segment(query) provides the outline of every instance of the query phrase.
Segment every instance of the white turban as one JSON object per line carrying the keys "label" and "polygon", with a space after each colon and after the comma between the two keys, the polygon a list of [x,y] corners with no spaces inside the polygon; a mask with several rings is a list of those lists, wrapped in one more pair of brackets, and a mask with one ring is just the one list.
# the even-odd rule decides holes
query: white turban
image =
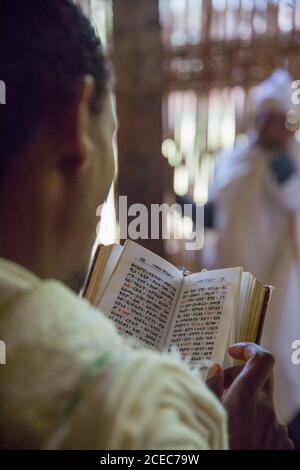
{"label": "white turban", "polygon": [[284,113],[294,109],[294,106],[292,102],[292,95],[293,91],[292,86],[293,80],[287,71],[282,69],[276,69],[270,77],[261,83],[253,90],[253,94],[252,96],[256,114],[267,111],[276,111]]}

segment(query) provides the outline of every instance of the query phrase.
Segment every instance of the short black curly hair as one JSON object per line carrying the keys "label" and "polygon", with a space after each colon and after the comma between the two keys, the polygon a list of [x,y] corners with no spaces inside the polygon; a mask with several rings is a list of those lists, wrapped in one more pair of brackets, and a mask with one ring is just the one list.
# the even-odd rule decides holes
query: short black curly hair
{"label": "short black curly hair", "polygon": [[0,105],[0,174],[6,159],[12,158],[16,153],[20,153],[33,134],[42,117],[51,110],[52,106],[69,97],[77,80],[87,74],[93,75],[96,83],[91,112],[100,113],[101,100],[106,91],[109,74],[100,40],[90,22],[71,0],[0,0],[0,80],[4,82],[6,87],[6,105]]}

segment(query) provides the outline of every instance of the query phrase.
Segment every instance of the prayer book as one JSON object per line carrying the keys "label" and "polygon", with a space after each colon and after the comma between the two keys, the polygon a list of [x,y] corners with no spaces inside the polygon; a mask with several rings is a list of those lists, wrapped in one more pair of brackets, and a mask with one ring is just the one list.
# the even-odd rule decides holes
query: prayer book
{"label": "prayer book", "polygon": [[228,268],[185,275],[184,272],[154,253],[131,241],[127,241],[124,246],[116,244],[98,247],[93,260],[83,295],[91,304],[98,308],[113,321],[122,336],[136,338],[141,345],[158,351],[177,349],[180,354],[196,365],[204,362],[221,364],[227,366],[232,364],[227,351],[229,345],[235,342],[248,341],[259,343],[272,290],[271,286],[266,286],[240,267]]}

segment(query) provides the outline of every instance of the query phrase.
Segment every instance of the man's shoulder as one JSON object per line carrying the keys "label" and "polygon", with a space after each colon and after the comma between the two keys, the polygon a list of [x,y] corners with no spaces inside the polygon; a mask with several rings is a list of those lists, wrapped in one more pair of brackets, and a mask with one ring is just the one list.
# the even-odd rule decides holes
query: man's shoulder
{"label": "man's shoulder", "polygon": [[76,344],[89,344],[91,349],[94,345],[102,345],[109,339],[118,343],[120,339],[111,321],[106,318],[101,312],[94,308],[85,300],[80,298],[58,281],[51,280],[41,282],[33,288],[20,291],[6,306],[2,306],[0,330],[8,340],[14,338],[13,342],[38,343],[46,347],[65,348],[77,348]]}

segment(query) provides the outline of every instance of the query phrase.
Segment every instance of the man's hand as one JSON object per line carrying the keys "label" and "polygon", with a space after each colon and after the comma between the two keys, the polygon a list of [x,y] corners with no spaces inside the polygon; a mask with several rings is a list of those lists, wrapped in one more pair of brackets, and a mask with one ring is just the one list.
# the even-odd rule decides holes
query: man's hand
{"label": "man's hand", "polygon": [[224,388],[227,389],[223,398],[223,404],[228,413],[230,444],[230,448],[236,450],[293,450],[293,445],[287,434],[287,428],[279,423],[274,409],[273,396],[273,374],[274,360],[273,356],[261,347],[251,343],[239,343],[230,347],[229,352],[232,357],[239,360],[246,361],[245,365],[232,368],[224,371]]}

